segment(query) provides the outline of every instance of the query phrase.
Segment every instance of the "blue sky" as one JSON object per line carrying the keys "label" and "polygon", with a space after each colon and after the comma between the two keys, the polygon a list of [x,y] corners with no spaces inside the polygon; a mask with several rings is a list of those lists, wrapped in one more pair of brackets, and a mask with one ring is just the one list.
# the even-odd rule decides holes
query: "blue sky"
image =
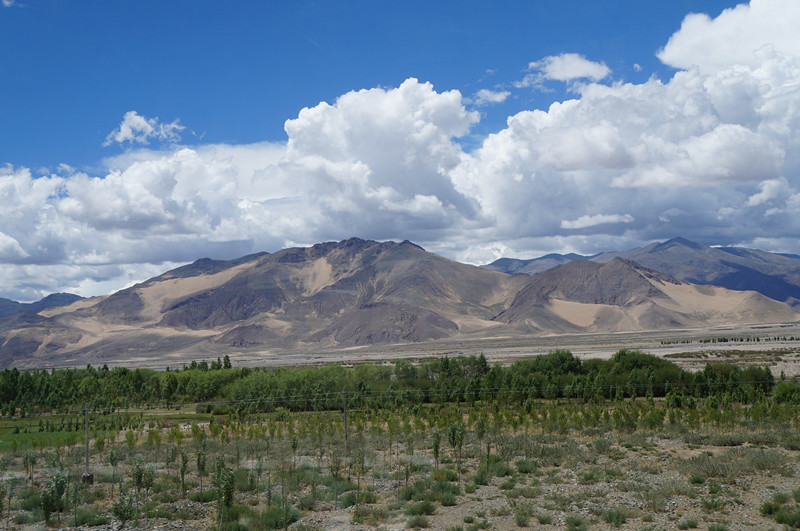
{"label": "blue sky", "polygon": [[345,1],[341,2],[90,2],[1,0],[0,21],[0,296],[29,301],[58,290],[90,295],[104,294],[200,257],[233,258],[246,253],[351,237],[416,241],[432,251],[466,262],[485,263],[501,256],[531,257],[551,252],[593,252],[631,247],[679,235],[708,244],[742,245],[798,253],[800,82],[800,4],[792,0],[628,2],[624,1],[450,2]]}
{"label": "blue sky", "polygon": [[[92,168],[103,158],[122,150],[102,147],[105,138],[128,110],[169,122],[178,119],[190,132],[181,136],[185,144],[285,141],[284,120],[296,117],[299,110],[356,89],[398,85],[411,76],[432,83],[437,90],[459,90],[466,96],[520,80],[529,62],[570,51],[610,65],[617,79],[642,82],[654,74],[667,79],[672,73],[654,55],[697,2],[554,1],[532,2],[404,2],[378,1],[312,2],[217,2],[171,1],[115,2],[19,1],[19,7],[0,10],[1,70],[6,81],[1,92],[0,162],[36,168],[54,168],[63,162],[77,168]],[[524,108],[546,108],[552,100],[565,97],[563,87],[553,83],[549,92],[517,90],[505,106],[491,110],[474,133],[479,136],[503,127],[507,116]],[[702,2],[707,12],[715,15],[735,2]]]}

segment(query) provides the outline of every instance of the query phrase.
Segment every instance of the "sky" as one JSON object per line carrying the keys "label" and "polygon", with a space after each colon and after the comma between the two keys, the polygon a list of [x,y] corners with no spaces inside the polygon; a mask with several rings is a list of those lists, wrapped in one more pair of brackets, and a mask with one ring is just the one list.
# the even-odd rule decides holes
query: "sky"
{"label": "sky", "polygon": [[627,249],[678,236],[709,245],[738,245],[770,251],[800,253],[800,4],[797,0],[707,1],[543,0],[532,2],[343,0],[278,2],[0,0],[0,297],[29,302],[58,291],[90,296],[109,293],[199,258],[230,259],[251,253],[355,237],[414,242],[445,257],[480,265],[501,257],[532,258],[553,252],[586,254]]}

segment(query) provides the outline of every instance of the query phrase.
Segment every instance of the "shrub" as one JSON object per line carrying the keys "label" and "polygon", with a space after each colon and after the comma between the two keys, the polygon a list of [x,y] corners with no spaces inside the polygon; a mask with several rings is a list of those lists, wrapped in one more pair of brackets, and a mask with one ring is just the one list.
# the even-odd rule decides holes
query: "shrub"
{"label": "shrub", "polygon": [[384,522],[388,519],[389,514],[387,510],[382,508],[376,508],[364,506],[358,506],[353,513],[353,520],[357,523],[375,527]]}
{"label": "shrub", "polygon": [[538,463],[534,461],[530,460],[517,460],[516,464],[518,472],[522,474],[529,474],[534,471],[538,469]]}
{"label": "shrub", "polygon": [[693,518],[689,518],[678,523],[677,525],[678,529],[682,530],[693,529],[698,527],[698,521]]}
{"label": "shrub", "polygon": [[780,524],[793,528],[800,528],[800,510],[788,511],[790,510],[779,511],[775,517],[775,521]]}
{"label": "shrub", "polygon": [[588,527],[585,521],[582,517],[573,515],[571,516],[567,516],[566,519],[567,531],[587,531]]}
{"label": "shrub", "polygon": [[582,484],[593,484],[599,482],[602,478],[602,473],[598,468],[593,468],[585,472],[579,473],[579,482]]}
{"label": "shrub", "polygon": [[499,485],[499,488],[503,490],[509,490],[513,489],[516,485],[516,481],[513,477],[509,477],[508,479]]}
{"label": "shrub", "polygon": [[603,515],[604,521],[615,527],[620,527],[626,522],[626,518],[625,513],[618,509],[612,509],[608,511]]}
{"label": "shrub", "polygon": [[133,497],[131,492],[122,492],[112,506],[112,512],[117,519],[124,523],[135,518],[136,509],[134,503]]}
{"label": "shrub", "polygon": [[611,449],[613,445],[612,440],[606,437],[602,437],[592,442],[592,447],[594,451],[600,454],[607,454]]}
{"label": "shrub", "polygon": [[341,499],[341,506],[345,508],[362,503],[375,503],[377,499],[376,495],[370,491],[365,490],[360,492],[360,500],[358,491],[348,491]]}
{"label": "shrub", "polygon": [[786,493],[780,492],[776,492],[773,496],[772,501],[780,505],[784,504],[788,501],[789,497],[790,496]]}
{"label": "shrub", "polygon": [[268,529],[280,529],[298,520],[301,514],[294,508],[289,508],[287,515],[281,507],[269,507],[263,512],[255,515],[247,521],[248,528],[253,530]]}
{"label": "shrub", "polygon": [[422,501],[417,503],[409,504],[406,508],[405,513],[409,516],[430,515],[435,512],[435,507],[431,501],[427,500]]}
{"label": "shrub", "polygon": [[773,516],[778,513],[781,509],[781,505],[772,501],[763,503],[759,510],[761,515],[766,517]]}
{"label": "shrub", "polygon": [[407,528],[427,528],[429,525],[428,519],[422,515],[415,515],[410,518],[407,523]]}
{"label": "shrub", "polygon": [[86,526],[91,527],[110,524],[111,519],[106,515],[100,513],[98,509],[92,508],[90,509],[78,508],[72,525],[78,527]]}
{"label": "shrub", "polygon": [[703,475],[697,474],[691,474],[690,478],[689,479],[689,483],[693,485],[701,485],[705,483],[706,479]]}
{"label": "shrub", "polygon": [[191,495],[189,499],[194,502],[202,503],[206,503],[214,501],[217,499],[217,493],[215,489],[210,489],[202,492],[196,492]]}
{"label": "shrub", "polygon": [[431,478],[435,481],[446,481],[453,482],[458,480],[458,476],[456,472],[450,469],[437,469],[432,471]]}

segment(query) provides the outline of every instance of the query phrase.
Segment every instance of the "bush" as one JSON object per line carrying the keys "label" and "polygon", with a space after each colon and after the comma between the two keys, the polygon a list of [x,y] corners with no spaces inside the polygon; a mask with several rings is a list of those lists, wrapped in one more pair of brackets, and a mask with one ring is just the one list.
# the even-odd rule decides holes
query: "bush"
{"label": "bush", "polygon": [[435,481],[440,481],[444,480],[446,481],[453,482],[458,480],[458,476],[456,472],[450,469],[446,469],[441,468],[432,471],[431,478]]}
{"label": "bush", "polygon": [[353,520],[357,523],[375,527],[384,522],[388,519],[389,514],[387,510],[382,508],[376,508],[364,506],[358,506],[353,513]]}
{"label": "bush", "polygon": [[135,517],[136,511],[132,494],[131,492],[122,492],[112,506],[112,513],[116,518],[124,523],[131,520]]}
{"label": "bush", "polygon": [[360,500],[358,491],[350,491],[340,498],[341,507],[345,508],[362,503],[375,503],[377,499],[376,495],[371,491],[364,490],[360,492]]}
{"label": "bush", "polygon": [[579,482],[582,484],[593,484],[599,482],[602,478],[602,473],[598,468],[593,468],[585,472],[579,473]]}
{"label": "bush", "polygon": [[410,518],[407,523],[407,528],[426,528],[430,525],[426,517],[421,515],[415,515]]}
{"label": "bush", "polygon": [[499,485],[499,488],[503,490],[509,490],[513,489],[516,485],[516,481],[512,476],[505,481]]}
{"label": "bush", "polygon": [[301,515],[295,508],[289,508],[288,514],[284,515],[284,510],[280,507],[269,507],[263,512],[255,515],[246,522],[249,529],[253,530],[270,529],[280,529],[298,520]]}
{"label": "bush", "polygon": [[678,529],[682,530],[693,529],[698,527],[698,522],[695,518],[691,518],[682,521],[677,524]]}
{"label": "bush", "polygon": [[417,503],[409,504],[406,508],[405,513],[409,516],[430,515],[435,512],[435,507],[431,501],[427,500],[422,501]]}
{"label": "bush", "polygon": [[613,445],[612,440],[606,437],[601,437],[593,442],[592,445],[594,451],[600,454],[607,454],[611,449]]}
{"label": "bush", "polygon": [[585,531],[589,528],[586,523],[582,517],[573,515],[566,517],[566,523],[568,531]]}
{"label": "bush", "polygon": [[625,513],[618,509],[612,509],[608,511],[603,515],[604,521],[615,527],[620,527],[626,522],[626,518]]}
{"label": "bush", "polygon": [[90,509],[78,508],[72,526],[79,527],[86,526],[91,527],[110,524],[111,519],[106,515],[100,513],[98,509],[92,508]]}
{"label": "bush", "polygon": [[690,478],[689,479],[689,483],[693,485],[701,485],[705,483],[706,479],[703,475],[699,474],[691,474]]}
{"label": "bush", "polygon": [[530,460],[517,460],[516,464],[518,472],[522,474],[529,474],[534,471],[538,469],[538,463],[534,461]]}
{"label": "bush", "polygon": [[189,498],[192,502],[205,503],[211,502],[217,500],[217,493],[215,489],[209,489],[201,492],[196,492],[192,494]]}

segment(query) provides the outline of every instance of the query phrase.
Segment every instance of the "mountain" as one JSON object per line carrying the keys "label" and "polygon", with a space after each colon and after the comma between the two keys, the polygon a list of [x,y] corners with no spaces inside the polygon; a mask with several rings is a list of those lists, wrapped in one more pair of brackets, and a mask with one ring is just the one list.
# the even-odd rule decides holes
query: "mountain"
{"label": "mountain", "polygon": [[203,259],[108,296],[82,300],[66,308],[48,309],[26,322],[12,319],[0,320],[0,360],[27,358],[29,362],[43,364],[55,359],[96,360],[142,356],[156,353],[219,352],[229,348],[272,349],[293,348],[304,345],[345,347],[379,343],[427,341],[501,326],[492,320],[530,278],[487,271],[437,256],[410,242],[378,242],[355,239],[325,243],[306,248],[288,248],[272,254],[262,253],[227,262]]}
{"label": "mountain", "polygon": [[647,267],[666,273],[676,278],[698,284],[713,285],[735,290],[749,290],[756,291],[773,299],[796,306],[800,305],[800,257],[767,252],[737,247],[709,247],[681,238],[675,238],[665,242],[652,244],[645,247],[617,253],[604,253],[592,258],[598,262],[605,262],[617,257],[627,258]]}
{"label": "mountain", "polygon": [[251,255],[229,261],[202,259],[107,296],[77,300],[68,306],[48,307],[36,313],[18,313],[0,320],[0,366],[36,367],[121,362],[160,365],[234,352],[246,353],[254,359],[291,353],[327,352],[336,349],[375,345],[547,334],[628,331],[711,326],[722,324],[797,322],[798,314],[790,307],[755,293],[693,285],[619,257],[604,263],[576,259],[536,275],[508,274],[463,264],[433,254],[410,242],[379,242],[354,239]]}
{"label": "mountain", "polygon": [[526,260],[502,258],[481,267],[491,270],[532,275],[575,260],[585,259],[600,263],[608,262],[616,258],[625,258],[651,269],[665,273],[675,278],[697,284],[718,286],[740,291],[755,291],[775,300],[800,307],[800,256],[787,254],[772,253],[738,247],[712,247],[696,243],[683,238],[675,238],[670,240],[620,252],[606,252],[591,256],[549,254],[538,258]]}
{"label": "mountain", "polygon": [[32,303],[21,303],[8,299],[0,298],[0,318],[24,312],[37,313],[47,308],[61,306],[66,306],[82,298],[77,295],[66,293],[58,293],[49,295],[39,301]]}
{"label": "mountain", "polygon": [[796,320],[797,314],[790,307],[754,292],[739,292],[716,287],[693,285],[620,257],[605,263],[576,260],[534,276],[531,282],[517,294],[508,309],[497,315],[496,320],[535,332],[611,332],[683,328],[695,328],[734,323],[770,323]]}
{"label": "mountain", "polygon": [[552,253],[541,257],[527,260],[508,258],[501,258],[487,265],[479,266],[485,269],[512,274],[518,273],[531,275],[539,273],[574,260],[587,260],[593,258],[590,256],[584,256],[573,253],[565,254]]}

